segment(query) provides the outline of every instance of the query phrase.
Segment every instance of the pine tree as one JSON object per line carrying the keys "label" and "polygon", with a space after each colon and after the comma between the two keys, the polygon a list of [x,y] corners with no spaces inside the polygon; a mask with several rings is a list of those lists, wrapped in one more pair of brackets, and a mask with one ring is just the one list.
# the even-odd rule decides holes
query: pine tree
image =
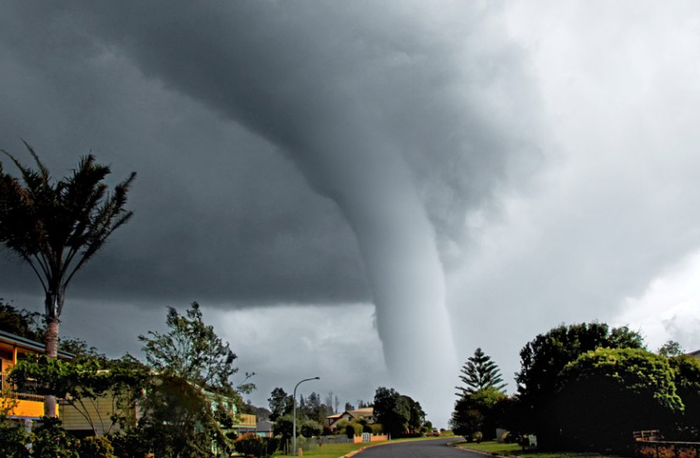
{"label": "pine tree", "polygon": [[496,363],[492,362],[490,356],[484,354],[481,348],[477,348],[474,353],[474,356],[470,357],[461,369],[461,374],[460,378],[465,385],[456,387],[460,392],[455,394],[461,398],[464,398],[480,390],[491,387],[503,393],[506,385],[503,381],[500,371]]}

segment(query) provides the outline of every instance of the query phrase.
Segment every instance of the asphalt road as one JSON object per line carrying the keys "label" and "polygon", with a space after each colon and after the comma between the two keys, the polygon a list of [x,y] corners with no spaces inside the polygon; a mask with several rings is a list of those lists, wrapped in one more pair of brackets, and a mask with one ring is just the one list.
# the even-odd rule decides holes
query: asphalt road
{"label": "asphalt road", "polygon": [[451,438],[449,439],[439,439],[407,442],[392,444],[382,445],[369,448],[354,456],[357,458],[393,458],[397,457],[406,458],[484,458],[484,455],[479,454],[447,446],[446,444],[452,442],[459,440],[459,438]]}

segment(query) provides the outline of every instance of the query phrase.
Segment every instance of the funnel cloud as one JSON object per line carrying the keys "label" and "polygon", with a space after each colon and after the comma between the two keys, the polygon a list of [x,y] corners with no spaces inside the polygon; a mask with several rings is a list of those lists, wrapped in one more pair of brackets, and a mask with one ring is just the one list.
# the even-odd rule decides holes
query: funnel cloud
{"label": "funnel cloud", "polygon": [[[8,93],[3,100],[20,114],[13,117],[6,110],[3,135],[36,138],[26,120],[39,115],[56,128],[34,142],[40,152],[50,139],[62,146],[93,146],[112,141],[124,152],[104,148],[115,170],[137,168],[144,186],[135,192],[136,213],[148,221],[152,232],[137,229],[138,217],[114,243],[119,249],[97,258],[75,287],[75,294],[89,299],[118,298],[140,304],[211,299],[211,307],[239,309],[307,304],[342,306],[349,303],[373,303],[385,361],[396,387],[420,401],[432,417],[444,418],[451,405],[459,365],[454,340],[464,341],[464,328],[450,317],[450,298],[445,277],[470,256],[474,232],[470,220],[498,215],[500,195],[520,188],[542,161],[539,94],[523,49],[509,38],[501,5],[445,2],[438,8],[424,2],[212,2],[202,6],[182,1],[122,2],[80,1],[61,5],[14,4],[3,25],[1,50],[17,86],[36,84],[27,74],[37,78],[34,104],[50,108],[29,112]],[[8,283],[24,281],[19,273],[12,273]],[[75,140],[84,132],[91,132],[87,140]],[[37,32],[27,37],[24,28]]]}

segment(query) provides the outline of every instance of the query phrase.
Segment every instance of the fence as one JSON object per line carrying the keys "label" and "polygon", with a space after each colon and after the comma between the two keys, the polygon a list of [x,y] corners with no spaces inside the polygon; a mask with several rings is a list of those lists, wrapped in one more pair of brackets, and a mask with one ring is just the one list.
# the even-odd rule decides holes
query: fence
{"label": "fence", "polygon": [[694,442],[649,441],[642,440],[635,441],[635,452],[637,456],[644,458],[700,458],[700,443]]}
{"label": "fence", "polygon": [[0,397],[8,397],[15,399],[37,401],[43,401],[45,397],[44,396],[30,393],[34,388],[37,382],[27,382],[23,385],[22,389],[16,390],[14,386],[10,383],[8,374],[4,373],[0,375]]}

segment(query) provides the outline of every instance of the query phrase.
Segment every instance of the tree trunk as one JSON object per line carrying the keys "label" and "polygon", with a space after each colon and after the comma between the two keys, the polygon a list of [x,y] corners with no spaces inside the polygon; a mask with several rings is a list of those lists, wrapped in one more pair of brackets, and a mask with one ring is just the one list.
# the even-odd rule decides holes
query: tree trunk
{"label": "tree trunk", "polygon": [[[47,292],[45,299],[46,318],[45,353],[48,358],[57,358],[59,338],[59,328],[60,322],[59,317],[62,309],[64,298],[64,288],[55,288],[55,292]],[[44,413],[45,417],[56,418],[56,399],[54,395],[45,396],[44,407]]]}

